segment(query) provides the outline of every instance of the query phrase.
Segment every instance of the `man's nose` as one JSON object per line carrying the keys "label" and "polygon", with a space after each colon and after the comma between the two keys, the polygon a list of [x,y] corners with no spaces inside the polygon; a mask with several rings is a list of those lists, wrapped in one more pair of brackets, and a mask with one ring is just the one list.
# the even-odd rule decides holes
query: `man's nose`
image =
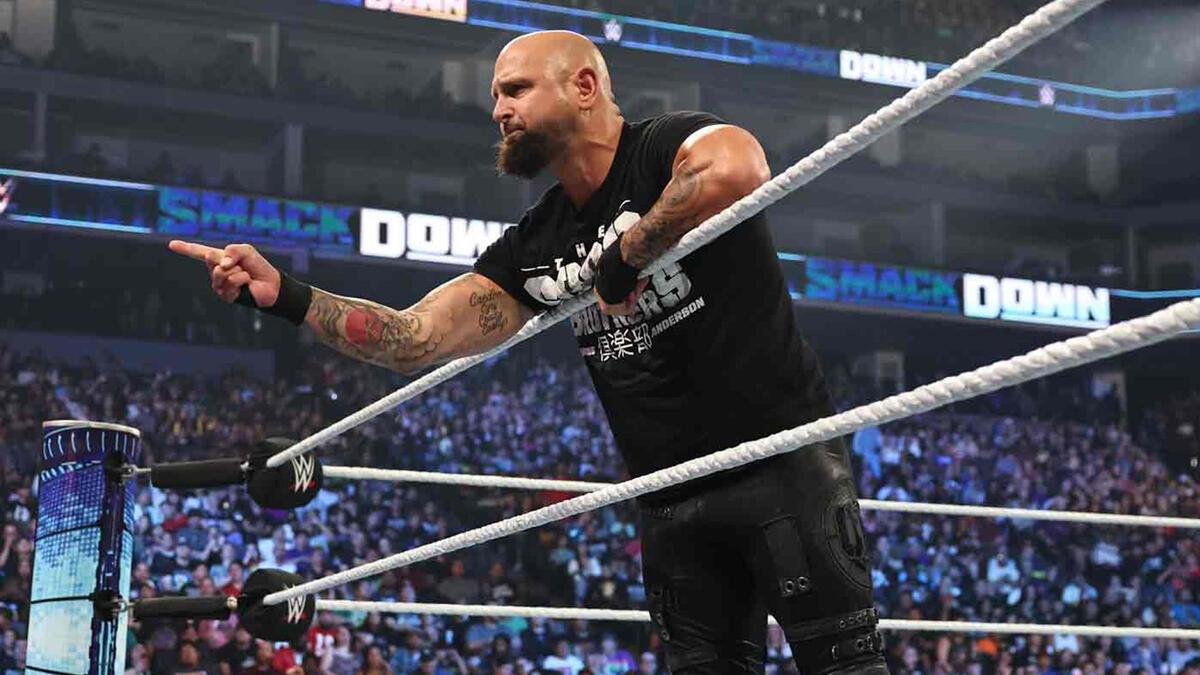
{"label": "man's nose", "polygon": [[505,102],[503,98],[497,99],[491,118],[498,123],[503,124],[512,117],[512,108]]}

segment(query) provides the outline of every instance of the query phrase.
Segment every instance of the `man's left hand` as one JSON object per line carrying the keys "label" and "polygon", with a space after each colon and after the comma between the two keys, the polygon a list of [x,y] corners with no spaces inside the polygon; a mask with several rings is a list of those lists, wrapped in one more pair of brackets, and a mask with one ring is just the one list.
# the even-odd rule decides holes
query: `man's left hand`
{"label": "man's left hand", "polygon": [[604,314],[616,316],[624,316],[634,314],[639,310],[638,301],[642,292],[646,287],[649,281],[649,277],[638,279],[636,288],[626,299],[623,303],[610,305],[603,300],[597,291],[593,290],[596,296],[600,309]]}

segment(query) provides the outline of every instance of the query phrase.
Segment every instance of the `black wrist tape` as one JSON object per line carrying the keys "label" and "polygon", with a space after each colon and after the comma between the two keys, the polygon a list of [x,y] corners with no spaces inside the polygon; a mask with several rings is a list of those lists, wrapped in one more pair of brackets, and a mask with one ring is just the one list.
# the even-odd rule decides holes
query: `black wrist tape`
{"label": "black wrist tape", "polygon": [[604,302],[611,305],[622,304],[636,288],[638,277],[641,270],[628,264],[623,260],[621,252],[621,242],[622,234],[608,247],[603,251],[597,264],[597,277],[595,283],[595,289]]}
{"label": "black wrist tape", "polygon": [[265,314],[281,317],[298,326],[303,323],[312,300],[312,287],[291,277],[284,272],[280,271],[281,276],[279,293],[275,303],[269,307],[259,307],[249,290],[248,284],[241,287],[235,303],[256,309]]}

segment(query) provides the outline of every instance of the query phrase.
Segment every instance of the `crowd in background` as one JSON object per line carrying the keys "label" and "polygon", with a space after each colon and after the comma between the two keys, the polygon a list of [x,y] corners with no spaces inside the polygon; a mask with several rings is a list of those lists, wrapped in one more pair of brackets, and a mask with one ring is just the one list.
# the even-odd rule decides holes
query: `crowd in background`
{"label": "crowd in background", "polygon": [[[70,367],[0,347],[0,494],[7,495],[0,520],[0,673],[18,666],[26,637],[35,499],[32,482],[42,419],[88,418],[127,423],[143,431],[147,463],[239,454],[268,435],[305,436],[395,388],[399,377],[316,348],[296,373],[265,384],[232,370],[211,379],[126,371],[113,362]],[[884,617],[1168,626],[1200,625],[1200,548],[1187,532],[865,513],[878,605]],[[1200,496],[1192,479],[1176,474],[1114,423],[1112,403],[1062,394],[1083,389],[1061,380],[1059,388],[1009,389],[964,406],[866,431],[849,438],[862,497],[1200,517]],[[133,593],[138,596],[234,593],[256,566],[281,567],[314,578],[566,497],[562,495],[330,480],[313,504],[291,513],[258,509],[241,490],[165,491],[144,487],[136,494]],[[631,624],[453,618],[322,612],[306,639],[289,646],[257,642],[233,623],[135,623],[130,635],[130,673],[588,673],[663,672],[663,652],[653,633]],[[470,371],[322,448],[321,457],[338,464],[613,481],[624,476],[600,407],[582,368],[517,352]],[[339,588],[340,598],[629,608],[643,605],[636,511],[624,504]],[[1191,642],[888,633],[888,657],[895,673],[1016,673],[1181,672],[1200,652]],[[1144,435],[1150,442],[1196,424],[1200,398],[1178,397],[1156,408]],[[794,672],[780,632],[769,634],[769,672]],[[876,394],[832,373],[843,406]]]}
{"label": "crowd in background", "polygon": [[[174,340],[191,344],[246,347],[269,347],[278,326],[255,320],[251,311],[235,306],[218,311],[200,295],[193,295],[180,302],[170,300],[181,296],[156,287],[129,287],[117,290],[99,285],[78,283],[47,287],[40,293],[17,288],[0,291],[0,329],[35,331],[41,330],[148,339]],[[106,308],[104,312],[90,311],[99,307]]]}

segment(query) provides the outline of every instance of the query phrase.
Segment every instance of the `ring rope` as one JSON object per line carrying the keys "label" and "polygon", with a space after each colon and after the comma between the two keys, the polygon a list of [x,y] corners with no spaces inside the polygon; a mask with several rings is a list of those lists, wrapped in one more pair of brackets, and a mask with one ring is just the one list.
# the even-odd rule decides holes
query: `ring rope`
{"label": "ring rope", "polygon": [[[557,607],[533,607],[511,606],[330,600],[318,599],[316,605],[317,610],[378,612],[462,616],[519,617],[540,617],[565,620],[579,619],[636,622],[650,622],[650,613],[640,610],[617,610]],[[1090,637],[1123,637],[1196,640],[1200,638],[1200,629],[1131,627],[1053,624],[880,619],[878,627],[885,630],[973,633],[1071,635]],[[769,623],[777,623],[771,616]]]}
{"label": "ring rope", "polygon": [[550,490],[572,492],[590,492],[609,487],[610,483],[501,476],[384,469],[363,467],[325,466],[322,470],[326,478],[372,480],[440,484],[479,487],[494,487],[533,490]]}
{"label": "ring rope", "polygon": [[[1165,528],[1200,529],[1200,518],[1177,517],[985,506],[887,500],[859,499],[859,505],[864,510],[967,517],[1005,518],[1104,525],[1111,525]],[[598,491],[616,484],[606,483],[467,474],[336,466],[323,468],[326,477],[423,483],[477,487],[491,487],[536,490],[553,490],[585,493]]]}
{"label": "ring rope", "polygon": [[1177,303],[1154,313],[1047,346],[825,418],[670,467],[561,502],[461,533],[264,597],[264,604],[276,604],[289,598],[321,590],[489,541],[737,466],[939,407],[1162,341],[1192,327],[1200,326],[1200,298]]}
{"label": "ring rope", "polygon": [[[648,276],[706,244],[863,149],[1033,44],[1046,37],[1105,0],[1054,0],[928,80],[868,117],[686,234],[678,243],[645,269],[640,276]],[[269,458],[268,466],[275,467],[381,414],[477,364],[541,332],[578,311],[596,303],[594,294],[589,292],[574,297],[552,310],[534,317],[510,338],[497,347],[480,354],[451,361],[390,394]]]}

